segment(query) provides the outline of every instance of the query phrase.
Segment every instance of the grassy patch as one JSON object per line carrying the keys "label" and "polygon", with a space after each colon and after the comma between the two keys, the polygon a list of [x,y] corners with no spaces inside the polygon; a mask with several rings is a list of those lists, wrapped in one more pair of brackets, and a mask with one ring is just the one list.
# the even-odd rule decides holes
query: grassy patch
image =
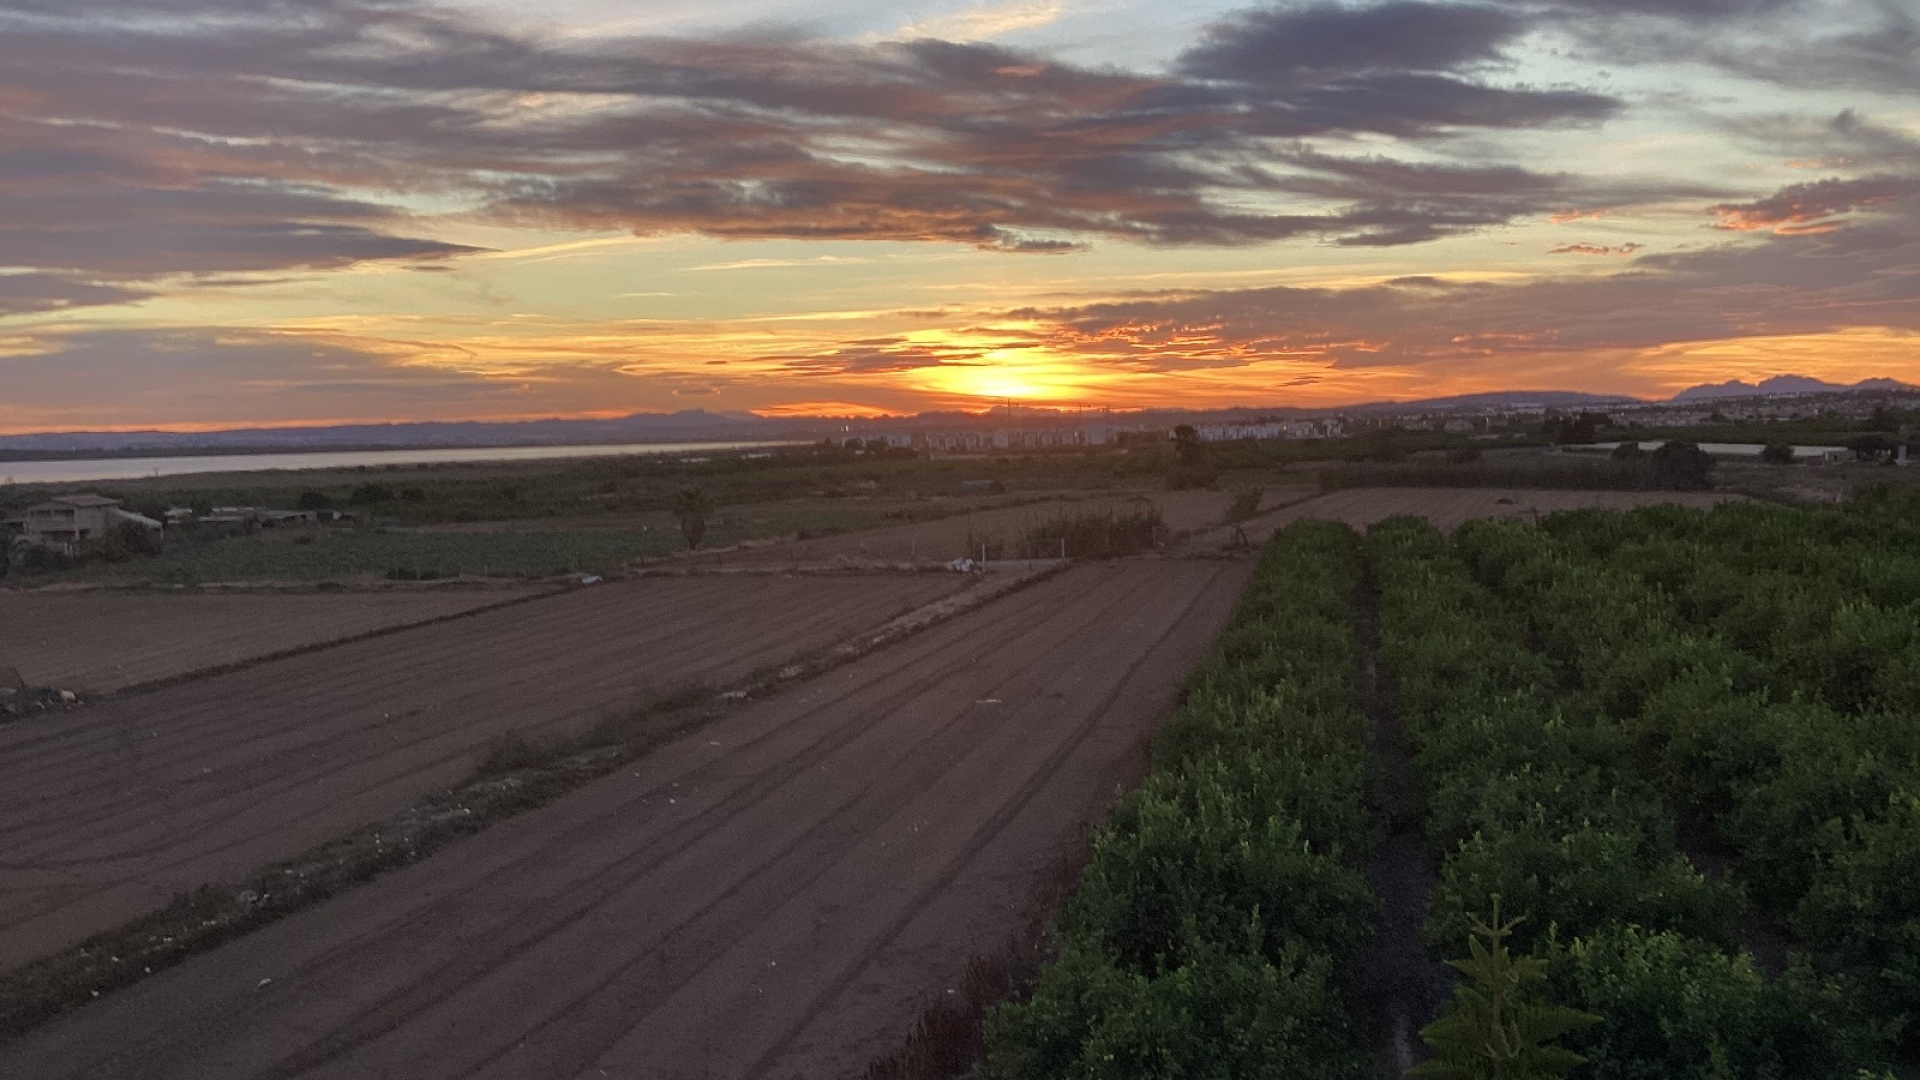
{"label": "grassy patch", "polygon": [[[45,574],[15,573],[22,585],[57,580],[120,580],[186,584],[257,580],[306,581],[374,577],[396,580],[432,580],[462,576],[535,577],[616,571],[632,560],[664,557],[685,548],[685,539],[663,518],[659,524],[626,528],[583,528],[540,530],[517,527],[487,530],[349,528],[205,538],[175,537],[160,554],[114,562],[92,562]],[[829,508],[810,505],[723,508],[711,519],[705,546],[714,547],[798,534],[822,536],[891,523],[885,509],[865,503]]]}
{"label": "grassy patch", "polygon": [[1057,556],[1084,559],[1110,559],[1152,550],[1166,535],[1166,527],[1159,510],[1150,508],[1127,511],[1088,511],[1061,514],[1030,529],[1025,539],[1025,557],[1038,558]]}

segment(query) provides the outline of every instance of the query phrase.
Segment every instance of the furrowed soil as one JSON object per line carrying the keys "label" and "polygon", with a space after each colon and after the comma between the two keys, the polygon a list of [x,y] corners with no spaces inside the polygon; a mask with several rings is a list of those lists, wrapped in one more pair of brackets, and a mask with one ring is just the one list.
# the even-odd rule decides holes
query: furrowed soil
{"label": "furrowed soil", "polygon": [[1144,560],[1076,568],[727,716],[550,806],[516,817],[424,861],[148,979],[0,1049],[0,1075],[43,1078],[402,1077],[830,1077],[859,1075],[868,1061],[897,1047],[930,995],[958,987],[970,956],[997,948],[1024,923],[1030,892],[1060,846],[1104,810],[1141,742],[1171,710],[1182,678],[1226,620],[1251,571],[1248,561]]}
{"label": "furrowed soil", "polygon": [[829,647],[965,586],[962,574],[827,576],[756,575],[622,582],[586,588],[116,698],[74,712],[0,725],[0,967],[43,956],[165,905],[176,893],[232,879],[397,812],[418,797],[467,778],[487,751],[509,731],[531,738],[583,731],[598,720],[627,716],[692,685],[729,683]]}
{"label": "furrowed soil", "polygon": [[63,688],[94,695],[220,667],[263,656],[441,618],[537,594],[535,589],[443,587],[431,590],[416,589],[342,593],[222,593],[103,590],[75,591],[0,591],[0,665],[16,667],[31,685]]}

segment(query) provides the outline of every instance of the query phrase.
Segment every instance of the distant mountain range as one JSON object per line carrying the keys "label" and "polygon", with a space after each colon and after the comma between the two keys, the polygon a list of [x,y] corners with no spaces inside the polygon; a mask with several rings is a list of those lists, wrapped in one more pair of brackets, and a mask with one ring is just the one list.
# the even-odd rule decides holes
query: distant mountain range
{"label": "distant mountain range", "polygon": [[1858,391],[1912,391],[1920,389],[1914,385],[1887,378],[1873,378],[1850,384],[1837,384],[1810,377],[1794,375],[1782,375],[1765,379],[1756,384],[1736,380],[1715,384],[1705,384],[1684,390],[1670,400],[1684,402],[1762,396],[1781,396]]}
{"label": "distant mountain range", "polygon": [[549,419],[514,422],[464,421],[236,429],[202,432],[136,431],[121,432],[69,432],[0,436],[0,450],[60,452],[86,451],[179,453],[184,452],[259,452],[301,450],[605,444],[777,438],[789,426],[746,412],[708,412],[699,409],[670,413],[638,413],[611,419]]}
{"label": "distant mountain range", "polygon": [[1640,399],[1619,395],[1604,395],[1567,391],[1501,391],[1425,399],[1409,402],[1391,402],[1375,403],[1339,410],[1348,413],[1375,413],[1426,409],[1436,411],[1465,411],[1501,408],[1509,409],[1535,407],[1568,408],[1582,408],[1641,403]]}
{"label": "distant mountain range", "polygon": [[[93,453],[120,456],[454,447],[487,447],[803,439],[937,427],[1048,426],[1101,416],[1015,406],[1010,413],[929,413],[914,417],[853,420],[842,418],[768,418],[748,412],[710,412],[698,409],[669,413],[637,413],[609,419],[549,419],[509,422],[431,422],[276,428],[250,428],[203,432],[76,432],[0,435],[0,457],[70,456]],[[1129,425],[1161,426],[1179,423],[1235,423],[1266,416],[1363,415],[1526,408],[1595,409],[1646,402],[1630,397],[1565,391],[1523,390],[1451,396],[1405,402],[1379,402],[1323,411],[1284,407],[1201,410],[1159,409],[1115,415],[1114,419]],[[1738,380],[1689,388],[1670,400],[1682,404],[1743,397],[1870,391],[1920,391],[1920,387],[1881,377],[1846,385],[1786,374],[1750,384]]]}

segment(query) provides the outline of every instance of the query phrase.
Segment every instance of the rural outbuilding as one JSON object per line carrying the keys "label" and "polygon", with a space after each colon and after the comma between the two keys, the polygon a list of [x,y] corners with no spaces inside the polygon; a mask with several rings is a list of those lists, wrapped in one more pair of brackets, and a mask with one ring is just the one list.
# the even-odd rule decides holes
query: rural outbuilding
{"label": "rural outbuilding", "polygon": [[162,523],[146,516],[122,509],[120,501],[109,497],[82,494],[62,496],[29,507],[24,516],[16,520],[22,525],[26,542],[67,551],[86,541],[103,538],[120,525],[132,523],[146,529],[161,530]]}

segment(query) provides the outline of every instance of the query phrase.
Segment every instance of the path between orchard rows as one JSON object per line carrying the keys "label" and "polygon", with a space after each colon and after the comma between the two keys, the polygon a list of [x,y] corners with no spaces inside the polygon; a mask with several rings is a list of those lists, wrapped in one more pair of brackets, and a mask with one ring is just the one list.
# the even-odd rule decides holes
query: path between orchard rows
{"label": "path between orchard rows", "polygon": [[1171,710],[1180,681],[1225,622],[1252,570],[1248,562],[1149,560],[1076,568],[728,716],[545,808],[514,818],[404,870],[141,982],[0,1049],[0,1074],[44,1078],[750,1076],[809,1078],[858,1074],[867,1060],[898,1045],[928,992],[956,986],[970,955],[992,950],[1026,920],[1030,891],[1060,845],[1102,811],[1143,740]]}
{"label": "path between orchard rows", "polygon": [[1359,690],[1366,714],[1373,811],[1383,835],[1368,866],[1368,878],[1382,905],[1375,936],[1363,960],[1362,980],[1365,999],[1380,1022],[1380,1035],[1397,1076],[1428,1056],[1417,1033],[1436,1016],[1449,978],[1427,950],[1422,933],[1439,875],[1422,827],[1424,812],[1413,774],[1412,747],[1398,708],[1397,687],[1381,663],[1380,592],[1370,572],[1357,599],[1356,643],[1360,657]]}

